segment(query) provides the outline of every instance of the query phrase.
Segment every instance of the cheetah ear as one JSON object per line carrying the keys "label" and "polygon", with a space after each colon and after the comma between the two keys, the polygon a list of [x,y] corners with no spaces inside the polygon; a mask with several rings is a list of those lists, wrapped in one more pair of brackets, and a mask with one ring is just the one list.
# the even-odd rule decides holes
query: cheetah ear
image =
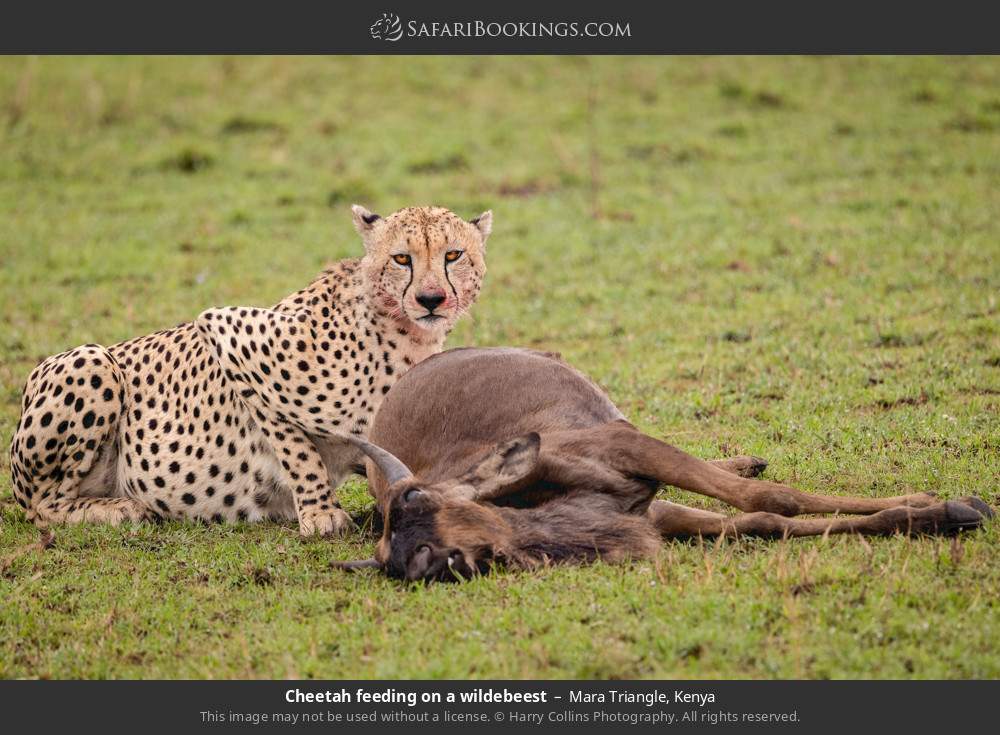
{"label": "cheetah ear", "polygon": [[363,238],[371,232],[377,222],[383,218],[379,215],[374,213],[359,205],[355,204],[351,208],[355,227],[358,232]]}
{"label": "cheetah ear", "polygon": [[475,218],[469,221],[480,231],[484,245],[491,232],[492,226],[492,210],[487,210]]}

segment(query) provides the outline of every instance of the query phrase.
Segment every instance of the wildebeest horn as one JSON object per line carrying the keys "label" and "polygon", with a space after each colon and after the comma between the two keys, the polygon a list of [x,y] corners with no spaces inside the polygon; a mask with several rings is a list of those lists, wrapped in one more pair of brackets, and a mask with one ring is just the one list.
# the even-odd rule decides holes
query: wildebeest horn
{"label": "wildebeest horn", "polygon": [[397,482],[412,477],[412,473],[405,464],[389,452],[355,435],[343,435],[346,440],[366,454],[376,465],[385,478],[387,485],[391,486]]}
{"label": "wildebeest horn", "polygon": [[369,559],[348,561],[335,561],[331,562],[331,566],[347,571],[356,571],[367,568],[381,568],[383,565],[374,558]]}

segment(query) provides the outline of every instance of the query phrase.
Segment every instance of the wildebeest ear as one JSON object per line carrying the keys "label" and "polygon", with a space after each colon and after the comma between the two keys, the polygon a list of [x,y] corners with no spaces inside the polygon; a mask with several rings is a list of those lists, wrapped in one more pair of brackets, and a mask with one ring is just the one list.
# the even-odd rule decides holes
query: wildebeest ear
{"label": "wildebeest ear", "polygon": [[472,500],[490,500],[504,495],[504,490],[514,485],[527,476],[535,467],[538,461],[540,448],[540,435],[536,432],[532,432],[499,445],[492,454],[477,465],[466,479],[475,490]]}

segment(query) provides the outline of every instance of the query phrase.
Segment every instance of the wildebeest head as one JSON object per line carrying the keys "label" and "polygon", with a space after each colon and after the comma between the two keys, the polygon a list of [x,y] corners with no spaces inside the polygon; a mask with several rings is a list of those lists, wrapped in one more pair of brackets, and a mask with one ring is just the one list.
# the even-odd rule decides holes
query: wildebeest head
{"label": "wildebeest head", "polygon": [[[380,470],[389,485],[379,502],[385,527],[373,559],[339,565],[346,568],[379,567],[392,577],[410,580],[452,581],[484,573],[495,563],[523,568],[558,561],[590,561],[599,557],[610,560],[651,556],[660,542],[644,514],[631,513],[623,508],[622,497],[598,489],[600,468],[573,459],[562,464],[558,457],[548,457],[548,472],[542,471],[540,434],[532,432],[501,443],[456,478],[430,484],[413,475],[395,456],[362,440],[354,440]],[[564,485],[552,487],[551,473],[566,481]],[[615,478],[621,487],[634,488],[620,477]],[[637,491],[643,495],[652,493],[644,486]]]}
{"label": "wildebeest head", "polygon": [[341,564],[344,568],[380,567],[391,576],[408,580],[427,579],[446,581],[485,572],[494,561],[503,560],[514,552],[512,529],[504,514],[490,501],[529,477],[538,462],[540,439],[538,433],[531,433],[502,444],[470,470],[458,477],[444,482],[426,483],[416,477],[397,459],[387,452],[362,440],[354,440],[383,474],[390,488],[380,504],[384,522],[383,535],[378,544],[375,559]]}

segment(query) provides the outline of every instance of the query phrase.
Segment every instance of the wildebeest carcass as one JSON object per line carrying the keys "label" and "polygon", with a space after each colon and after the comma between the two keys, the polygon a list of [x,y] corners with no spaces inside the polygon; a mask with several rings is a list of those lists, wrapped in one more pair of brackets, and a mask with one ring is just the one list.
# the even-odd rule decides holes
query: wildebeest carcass
{"label": "wildebeest carcass", "polygon": [[[452,349],[421,362],[398,381],[380,407],[368,441],[352,439],[368,456],[368,478],[385,526],[374,559],[339,564],[346,568],[378,567],[397,578],[449,580],[484,572],[495,564],[524,568],[558,562],[616,561],[654,556],[663,538],[753,536],[771,538],[828,534],[949,534],[978,527],[993,514],[986,502],[973,497],[944,502],[927,493],[875,498],[813,494],[755,478],[767,466],[764,460],[747,456],[705,462],[637,430],[591,380],[553,354],[513,348],[473,349]],[[733,516],[683,506],[654,497],[664,484],[708,495],[744,511]],[[803,514],[838,514],[827,518],[793,518]]]}

